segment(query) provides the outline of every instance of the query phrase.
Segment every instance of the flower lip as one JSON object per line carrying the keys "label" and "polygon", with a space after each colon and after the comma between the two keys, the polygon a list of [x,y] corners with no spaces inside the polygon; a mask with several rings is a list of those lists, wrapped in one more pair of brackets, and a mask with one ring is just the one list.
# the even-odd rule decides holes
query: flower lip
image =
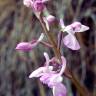
{"label": "flower lip", "polygon": [[63,20],[64,19],[60,19],[59,23],[62,29],[66,28],[65,27]]}
{"label": "flower lip", "polygon": [[63,38],[64,45],[65,45],[69,48],[73,50],[79,50],[80,48],[79,42],[77,40],[74,35],[71,35],[69,34]]}
{"label": "flower lip", "polygon": [[49,83],[48,81],[48,86],[50,86],[51,87],[56,85],[57,83],[61,83],[63,81],[63,77],[62,76],[58,74],[54,74],[50,79]]}
{"label": "flower lip", "polygon": [[65,86],[61,83],[57,83],[53,88],[53,96],[67,96],[67,91]]}

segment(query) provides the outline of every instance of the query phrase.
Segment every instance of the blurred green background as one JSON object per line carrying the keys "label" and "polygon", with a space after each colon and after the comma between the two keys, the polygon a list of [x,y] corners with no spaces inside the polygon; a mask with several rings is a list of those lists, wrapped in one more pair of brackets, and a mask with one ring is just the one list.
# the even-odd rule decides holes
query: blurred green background
{"label": "blurred green background", "polygon": [[[43,64],[45,60],[43,54],[44,51],[47,51],[50,55],[51,58],[53,55],[53,51],[41,45],[37,47],[37,48],[30,52],[19,52],[15,50],[16,45],[20,42],[23,41],[29,41],[33,39],[31,38],[38,38],[38,37],[43,30],[42,29],[40,24],[33,13],[31,9],[24,6],[23,4],[23,0],[0,0],[0,96],[52,96],[51,90],[47,87],[42,85],[37,79],[29,79],[28,77],[31,72],[40,66],[43,66]],[[90,27],[90,30],[87,31],[83,33],[77,33],[76,35],[80,43],[81,47],[82,48],[78,51],[74,51],[70,50],[65,47],[62,49],[65,57],[67,58],[67,62],[74,72],[77,77],[83,85],[85,85],[89,92],[94,96],[96,96],[96,0],[50,0],[46,6],[48,7],[49,12],[58,18],[61,16],[63,16],[66,25],[72,23],[72,22],[77,20]],[[76,90],[74,86],[70,81],[69,79],[65,78],[64,77],[64,82],[67,87],[68,91],[68,96],[79,96],[76,92]]]}

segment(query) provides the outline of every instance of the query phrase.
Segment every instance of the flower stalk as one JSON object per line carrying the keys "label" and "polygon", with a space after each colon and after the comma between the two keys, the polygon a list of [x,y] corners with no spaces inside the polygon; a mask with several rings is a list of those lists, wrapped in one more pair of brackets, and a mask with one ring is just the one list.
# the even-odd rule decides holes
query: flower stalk
{"label": "flower stalk", "polygon": [[[49,40],[49,41],[53,47],[53,51],[54,51],[56,57],[61,61],[61,55],[60,51],[57,46],[56,41],[53,39],[55,38],[53,34],[52,36],[52,33],[48,31],[45,25],[45,21],[44,23],[43,19],[41,14],[39,20],[42,27],[44,31],[44,32],[47,36]],[[51,33],[51,34],[50,35],[50,33]]]}

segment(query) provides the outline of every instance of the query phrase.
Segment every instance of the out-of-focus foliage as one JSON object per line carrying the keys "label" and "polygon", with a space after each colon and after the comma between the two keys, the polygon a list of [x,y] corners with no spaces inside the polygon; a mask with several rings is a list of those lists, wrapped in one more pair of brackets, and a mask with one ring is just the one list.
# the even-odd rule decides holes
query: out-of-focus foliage
{"label": "out-of-focus foliage", "polygon": [[[50,95],[50,92],[48,88],[42,86],[39,81],[30,80],[28,77],[32,70],[36,69],[38,66],[42,66],[44,61],[43,52],[44,51],[48,51],[48,48],[43,47],[45,46],[40,46],[33,51],[28,53],[20,52],[16,52],[15,48],[18,42],[25,41],[29,41],[33,38],[37,38],[40,34],[42,31],[40,24],[34,15],[31,9],[27,8],[23,5],[22,0],[0,0],[0,96],[45,96],[45,92]],[[80,44],[82,48],[78,51],[72,51],[64,47],[64,53],[69,65],[75,73],[81,82],[81,83],[85,85],[89,91],[89,92],[93,94],[93,96],[96,96],[96,0],[51,0],[47,5],[49,11],[58,18],[60,17],[64,17],[64,20],[66,25],[72,23],[72,22],[77,20],[90,27],[90,30],[86,32],[82,33],[77,33],[76,35],[79,40]],[[71,94],[76,92],[76,91],[74,87],[70,82],[69,80],[65,78],[64,82],[65,82],[67,87],[69,91],[69,96],[76,96]],[[50,56],[53,55],[51,50],[49,50],[50,54]]]}

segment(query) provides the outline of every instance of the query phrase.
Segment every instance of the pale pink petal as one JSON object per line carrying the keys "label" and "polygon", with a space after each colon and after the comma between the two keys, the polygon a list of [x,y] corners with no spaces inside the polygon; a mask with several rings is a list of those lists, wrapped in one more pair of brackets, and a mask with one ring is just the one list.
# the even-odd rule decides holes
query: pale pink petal
{"label": "pale pink petal", "polygon": [[62,62],[62,67],[59,73],[61,76],[64,72],[66,67],[66,60],[64,56],[61,56]]}
{"label": "pale pink petal", "polygon": [[68,34],[74,34],[76,32],[72,29],[74,28],[70,25],[69,25],[65,27],[64,32],[66,31]]}
{"label": "pale pink petal", "polygon": [[64,31],[65,31],[70,34],[70,33],[73,34],[76,32],[83,32],[90,29],[89,28],[89,27],[81,24],[80,22],[75,22],[65,27]]}
{"label": "pale pink petal", "polygon": [[75,22],[71,24],[72,27],[74,32],[83,32],[89,30],[89,27],[81,24],[80,22]]}
{"label": "pale pink petal", "polygon": [[53,85],[53,96],[67,96],[67,91],[65,86],[61,83],[57,83],[54,87]]}
{"label": "pale pink petal", "polygon": [[80,49],[80,46],[77,40],[74,35],[71,35],[69,34],[63,38],[63,43],[69,48],[73,50],[77,50]]}
{"label": "pale pink petal", "polygon": [[89,27],[84,25],[81,25],[81,27],[79,31],[76,32],[83,32],[89,30]]}
{"label": "pale pink petal", "polygon": [[54,74],[50,79],[48,83],[48,86],[53,87],[51,86],[55,86],[58,82],[59,83],[63,81],[63,77],[62,76],[58,74]]}
{"label": "pale pink petal", "polygon": [[79,22],[75,22],[70,25],[72,28],[74,32],[74,33],[79,31],[81,29],[81,25],[83,25]]}
{"label": "pale pink petal", "polygon": [[64,30],[65,26],[63,20],[64,19],[60,19],[60,24],[61,28],[63,28]]}
{"label": "pale pink petal", "polygon": [[[32,72],[29,76],[29,78],[38,77],[42,76],[47,69],[46,66],[45,67],[41,67]],[[53,67],[51,66],[49,66],[49,71],[53,70]]]}
{"label": "pale pink petal", "polygon": [[40,80],[43,84],[47,84],[48,85],[50,81],[50,79],[53,75],[54,77],[54,73],[43,73],[41,77],[40,76]]}
{"label": "pale pink petal", "polygon": [[47,55],[47,52],[44,52],[44,56],[46,60],[46,66],[48,69],[50,60],[48,53]]}
{"label": "pale pink petal", "polygon": [[38,77],[40,77],[43,72],[43,71],[45,68],[46,67],[41,67],[32,72],[29,76],[29,78]]}

